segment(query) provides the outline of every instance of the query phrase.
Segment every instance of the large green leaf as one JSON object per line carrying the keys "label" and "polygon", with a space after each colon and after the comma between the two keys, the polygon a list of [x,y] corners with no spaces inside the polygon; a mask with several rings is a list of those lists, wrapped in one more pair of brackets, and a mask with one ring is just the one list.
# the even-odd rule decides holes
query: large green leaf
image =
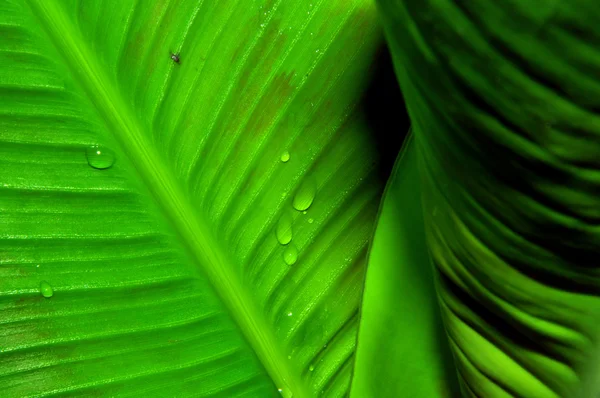
{"label": "large green leaf", "polygon": [[[9,0],[0,4],[0,390],[5,397],[60,395],[111,396],[272,396],[343,396],[349,390],[367,248],[383,185],[377,177],[377,156],[357,104],[368,80],[368,68],[381,39],[373,5],[367,0],[254,1],[244,0],[100,1]],[[170,52],[179,52],[179,64],[170,58]]]}
{"label": "large green leaf", "polygon": [[439,272],[438,296],[466,397],[596,397],[600,393],[598,373],[600,302],[600,276],[597,263],[600,252],[600,115],[600,56],[600,10],[596,1],[548,2],[541,1],[379,0],[383,22],[396,61],[397,73],[410,113],[421,158],[425,222],[430,252]]}

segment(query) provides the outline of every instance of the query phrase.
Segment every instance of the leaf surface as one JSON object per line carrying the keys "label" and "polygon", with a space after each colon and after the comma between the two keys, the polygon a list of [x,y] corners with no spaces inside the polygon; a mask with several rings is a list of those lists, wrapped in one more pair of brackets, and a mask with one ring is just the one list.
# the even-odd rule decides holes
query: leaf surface
{"label": "leaf surface", "polygon": [[354,377],[352,383],[352,397],[454,397],[457,389],[455,366],[447,342],[439,311],[433,279],[433,269],[426,245],[421,200],[417,152],[413,136],[409,136],[395,164],[393,173],[388,182],[378,218],[377,227],[369,254],[368,268],[363,299]]}
{"label": "leaf surface", "polygon": [[382,187],[377,175],[377,155],[357,106],[368,79],[368,68],[380,38],[373,5],[366,1],[91,1],[13,0],[0,3],[0,369],[0,388],[7,397],[62,395],[243,396],[343,396],[349,389],[367,249]]}
{"label": "leaf surface", "polygon": [[431,254],[439,274],[438,291],[445,323],[466,397],[593,397],[600,392],[597,375],[599,342],[600,282],[597,261],[599,252],[600,120],[598,113],[600,98],[598,46],[599,42],[600,11],[594,2],[505,2],[438,0],[400,2],[380,0],[384,26],[396,60],[397,73],[406,100],[420,154],[426,231]]}

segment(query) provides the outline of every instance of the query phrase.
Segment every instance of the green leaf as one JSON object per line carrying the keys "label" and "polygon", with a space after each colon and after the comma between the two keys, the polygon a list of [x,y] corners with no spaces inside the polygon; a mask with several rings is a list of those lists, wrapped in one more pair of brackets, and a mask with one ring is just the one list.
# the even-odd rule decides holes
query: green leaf
{"label": "green leaf", "polygon": [[[60,395],[145,396],[273,396],[345,396],[350,385],[367,248],[383,187],[377,175],[377,154],[358,104],[369,77],[368,69],[381,40],[374,7],[367,0],[337,1],[95,1],[11,0],[0,3],[0,391],[7,397]],[[283,216],[292,226],[276,227]]]}
{"label": "green leaf", "polygon": [[600,130],[599,37],[600,15],[594,1],[556,2],[505,2],[440,0],[408,1],[379,0],[384,27],[394,55],[397,72],[411,118],[420,155],[424,213],[428,245],[439,274],[438,291],[444,320],[462,383],[464,397],[594,397],[599,395],[598,362],[600,306],[600,276],[597,265],[600,245],[600,162]]}
{"label": "green leaf", "polygon": [[414,143],[414,138],[410,135],[394,167],[394,171],[388,183],[378,219],[377,228],[369,255],[368,269],[361,311],[361,321],[352,390],[352,397],[445,397],[456,396],[457,385],[454,365],[446,339],[440,315],[433,282],[433,272],[425,241],[417,153]]}

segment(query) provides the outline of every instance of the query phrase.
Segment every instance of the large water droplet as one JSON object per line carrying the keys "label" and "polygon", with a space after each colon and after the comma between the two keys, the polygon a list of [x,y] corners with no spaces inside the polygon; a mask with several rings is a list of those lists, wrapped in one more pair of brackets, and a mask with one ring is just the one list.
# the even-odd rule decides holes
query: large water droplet
{"label": "large water droplet", "polygon": [[295,264],[297,260],[298,254],[298,252],[295,246],[296,245],[290,244],[285,249],[283,254],[283,258],[286,264],[291,265]]}
{"label": "large water droplet", "polygon": [[86,155],[88,162],[90,166],[96,169],[105,169],[109,168],[113,165],[115,158],[114,153],[109,149],[105,147],[97,145],[86,148]]}
{"label": "large water droplet", "polygon": [[46,281],[42,281],[40,284],[40,291],[43,297],[48,298],[52,297],[53,295],[53,289],[51,285]]}
{"label": "large water droplet", "polygon": [[299,211],[304,211],[308,209],[312,204],[314,200],[316,193],[317,188],[314,179],[309,177],[310,178],[306,178],[294,196],[292,204],[295,209]]}
{"label": "large water droplet", "polygon": [[290,159],[290,153],[288,151],[284,151],[281,155],[280,160],[284,163],[288,162]]}
{"label": "large water droplet", "polygon": [[292,216],[288,213],[284,213],[279,220],[276,227],[276,237],[280,244],[285,245],[289,244],[292,239]]}

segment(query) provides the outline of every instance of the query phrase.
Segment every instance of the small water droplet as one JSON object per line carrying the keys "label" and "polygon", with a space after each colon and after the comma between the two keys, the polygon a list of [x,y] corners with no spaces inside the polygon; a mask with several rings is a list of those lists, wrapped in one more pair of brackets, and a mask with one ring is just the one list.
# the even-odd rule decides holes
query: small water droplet
{"label": "small water droplet", "polygon": [[293,395],[290,389],[287,385],[284,384],[279,387],[278,386],[278,391],[282,396],[284,398],[293,398]]}
{"label": "small water droplet", "polygon": [[293,219],[289,213],[285,212],[281,217],[278,222],[276,228],[276,235],[277,239],[280,244],[285,245],[289,244],[292,239],[293,234],[292,233],[292,225]]}
{"label": "small water droplet", "polygon": [[310,218],[306,221],[310,224],[312,224],[314,221],[314,219],[312,218]]}
{"label": "small water droplet", "polygon": [[48,298],[52,297],[53,295],[53,289],[51,285],[46,281],[42,281],[40,284],[40,291],[43,297]]}
{"label": "small water droplet", "polygon": [[320,49],[316,49],[315,52],[318,53],[320,52]]}
{"label": "small water droplet", "polygon": [[283,254],[283,258],[286,264],[291,265],[295,264],[297,260],[298,254],[296,247],[292,244],[289,244],[285,249]]}
{"label": "small water droplet", "polygon": [[288,312],[287,316],[290,317],[294,314],[292,312]]}
{"label": "small water droplet", "polygon": [[308,209],[312,204],[315,197],[317,188],[314,179],[309,177],[305,179],[296,193],[293,200],[292,204],[295,209],[299,211],[304,211]]}
{"label": "small water droplet", "polygon": [[292,358],[291,355],[287,355],[289,356],[286,358],[291,359]]}
{"label": "small water droplet", "polygon": [[38,264],[37,263],[36,268],[39,268],[40,266],[40,264]]}
{"label": "small water droplet", "polygon": [[310,372],[314,371],[315,367],[312,365],[309,366],[309,370]]}
{"label": "small water droplet", "polygon": [[280,160],[284,163],[288,162],[290,159],[290,153],[288,151],[284,151],[281,155]]}
{"label": "small water droplet", "polygon": [[261,26],[259,27],[264,28],[265,26],[265,24],[263,23],[259,25]]}
{"label": "small water droplet", "polygon": [[100,170],[109,168],[113,165],[115,158],[114,153],[110,149],[97,145],[87,147],[86,151],[86,155],[89,165],[94,168]]}

